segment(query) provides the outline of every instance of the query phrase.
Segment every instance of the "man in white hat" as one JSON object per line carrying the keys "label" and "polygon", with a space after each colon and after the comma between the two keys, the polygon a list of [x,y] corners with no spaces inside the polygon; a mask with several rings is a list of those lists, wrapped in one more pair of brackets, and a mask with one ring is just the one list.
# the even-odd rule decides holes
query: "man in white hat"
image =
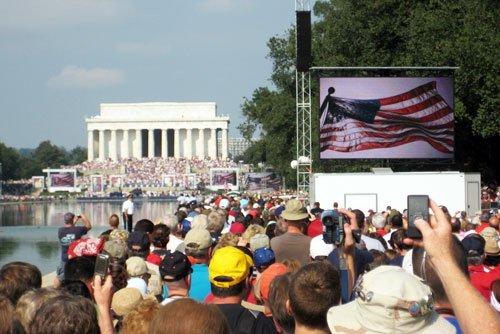
{"label": "man in white hat", "polygon": [[284,220],[287,227],[287,232],[280,236],[271,239],[271,247],[275,254],[276,262],[281,262],[286,259],[291,260],[297,260],[302,266],[310,262],[309,254],[310,238],[303,234],[306,228],[309,215],[306,209],[298,199],[291,199],[286,204],[286,208],[281,215]]}

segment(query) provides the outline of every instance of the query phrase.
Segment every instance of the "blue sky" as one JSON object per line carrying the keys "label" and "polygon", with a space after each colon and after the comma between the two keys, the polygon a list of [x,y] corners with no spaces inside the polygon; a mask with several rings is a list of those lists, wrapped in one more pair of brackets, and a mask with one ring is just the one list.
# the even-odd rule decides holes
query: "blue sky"
{"label": "blue sky", "polygon": [[266,43],[271,36],[282,35],[294,20],[294,0],[15,0],[0,0],[0,141],[15,147],[35,147],[40,141],[48,139],[67,148],[86,144],[84,117],[99,114],[99,103],[109,102],[186,101],[215,101],[218,105],[218,113],[231,116],[230,137],[240,136],[235,127],[242,121],[240,106],[244,96],[249,97],[256,87],[270,84],[271,63],[267,58]]}

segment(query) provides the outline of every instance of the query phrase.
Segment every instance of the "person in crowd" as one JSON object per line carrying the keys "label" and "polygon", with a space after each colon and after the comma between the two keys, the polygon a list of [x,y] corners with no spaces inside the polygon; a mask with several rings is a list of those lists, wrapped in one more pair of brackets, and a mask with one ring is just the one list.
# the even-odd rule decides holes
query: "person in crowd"
{"label": "person in crowd", "polygon": [[6,297],[2,295],[0,295],[0,333],[11,333],[13,328],[13,324],[14,308],[10,300]]}
{"label": "person in crowd", "polygon": [[82,257],[77,257],[70,260],[65,264],[64,271],[65,273],[63,281],[70,282],[75,281],[79,281],[85,284],[89,291],[92,296],[93,294],[93,283],[95,263],[95,257],[87,256],[80,256]]}
{"label": "person in crowd", "polygon": [[298,199],[291,199],[286,204],[286,209],[283,211],[282,216],[287,225],[287,232],[271,240],[271,247],[275,254],[277,263],[287,259],[291,260],[294,259],[299,261],[302,266],[310,262],[308,252],[311,239],[303,233],[309,216],[306,210]]}
{"label": "person in crowd", "polygon": [[[230,334],[231,332],[227,321],[224,315],[219,308],[213,305],[205,305],[188,298],[182,298],[174,301],[160,308],[152,321],[149,325],[149,333],[154,334],[174,333],[183,334],[193,333],[216,334]],[[189,322],[184,320],[189,318]]]}
{"label": "person in crowd", "polygon": [[311,239],[309,251],[309,253],[311,260],[315,261],[319,261],[326,260],[329,254],[334,250],[335,246],[336,245],[324,243],[323,234],[321,234]]}
{"label": "person in crowd", "polygon": [[179,298],[187,298],[191,284],[191,275],[192,271],[191,264],[186,255],[178,251],[172,252],[174,253],[167,252],[160,265],[159,269],[162,280],[168,289],[168,296],[161,303],[162,305],[166,305]]}
{"label": "person in crowd", "polygon": [[385,229],[386,223],[386,217],[381,213],[376,213],[371,217],[371,222],[376,231],[377,234],[382,237],[387,233]]}
{"label": "person in crowd", "polygon": [[[82,236],[87,234],[92,227],[91,223],[85,214],[76,215],[70,212],[64,214],[64,226],[58,229],[58,238],[61,248],[61,262],[57,270],[57,279],[60,281],[55,283],[57,286],[64,278],[64,270],[65,264],[68,260],[68,251],[70,244],[74,241],[79,240]],[[78,221],[82,220],[84,226],[75,226]]]}
{"label": "person in crowd", "polygon": [[149,299],[145,299],[138,304],[132,311],[128,312],[126,316],[123,319],[122,325],[120,330],[120,334],[149,334],[149,326],[159,310],[160,306],[156,300]]}
{"label": "person in crowd", "polygon": [[164,224],[168,227],[170,232],[169,236],[169,240],[167,246],[167,250],[171,251],[169,252],[174,252],[179,246],[179,245],[183,243],[182,234],[182,226],[180,225],[176,216],[172,214],[166,216],[163,220]]}
{"label": "person in crowd", "polygon": [[492,282],[499,278],[500,271],[500,267],[495,268],[491,268],[485,265],[484,266],[485,254],[485,239],[479,234],[474,233],[467,236],[462,240],[462,244],[467,254],[467,259],[469,266],[470,279],[472,284],[483,296],[487,300],[489,300],[491,291],[490,289]]}
{"label": "person in crowd", "polygon": [[401,228],[396,230],[392,232],[389,243],[391,247],[397,254],[395,258],[389,261],[389,264],[392,265],[401,267],[403,263],[404,254],[405,255],[412,247],[404,243],[404,241],[407,237],[406,230]]}
{"label": "person in crowd", "polygon": [[189,297],[200,302],[204,301],[210,292],[210,286],[208,270],[208,265],[210,258],[210,253],[213,242],[212,236],[208,230],[202,229],[192,229],[187,233],[184,241],[185,247],[185,253],[188,257],[189,260],[192,265],[191,284],[189,290]]}
{"label": "person in crowd", "polygon": [[122,213],[124,224],[124,229],[128,231],[130,233],[132,232],[133,222],[134,207],[133,198],[133,194],[131,193],[127,196],[127,200],[122,204]]}
{"label": "person in crowd", "polygon": [[207,229],[210,233],[211,236],[214,243],[217,243],[221,235],[224,228],[224,223],[223,219],[220,214],[214,211],[211,211],[208,216],[208,222]]}
{"label": "person in crowd", "polygon": [[304,266],[293,275],[290,285],[289,295],[289,299],[286,304],[287,311],[294,317],[295,323],[295,333],[329,333],[326,318],[326,314],[329,308],[340,303],[340,282],[338,272],[334,269],[332,265],[324,261],[317,261]]}
{"label": "person in crowd", "polygon": [[402,215],[399,211],[392,209],[393,210],[388,210],[388,214],[386,218],[387,220],[388,227],[390,228],[389,232],[384,235],[383,237],[390,248],[391,248],[390,244],[390,240],[391,234],[395,231],[400,228],[403,228],[403,219]]}
{"label": "person in crowd", "polygon": [[49,334],[57,333],[60,334],[99,334],[100,332],[96,307],[89,299],[79,296],[74,296],[67,294],[62,294],[56,298],[51,299],[50,302],[42,304],[34,316],[29,331],[30,333]]}
{"label": "person in crowd", "polygon": [[[421,282],[420,278],[405,271],[401,268],[393,266],[380,266],[365,274],[362,280],[354,289],[356,299],[346,304],[334,306],[329,309],[326,316],[329,330],[333,333],[340,333],[362,331],[372,332],[415,333],[455,333],[454,327],[432,310],[431,289]],[[396,311],[399,316],[394,316]]]}
{"label": "person in crowd", "polygon": [[264,307],[263,314],[261,315],[268,317],[272,320],[272,313],[270,308],[269,301],[270,287],[273,280],[277,277],[286,274],[292,270],[286,264],[282,263],[273,263],[266,269],[260,274],[254,287],[254,294],[256,298]]}
{"label": "person in crowd", "polygon": [[485,255],[484,264],[491,268],[497,268],[500,264],[500,235],[498,231],[492,227],[487,227],[482,231],[480,235],[485,239]]}
{"label": "person in crowd", "polygon": [[61,290],[53,288],[41,288],[34,290],[29,290],[21,296],[15,306],[14,324],[14,328],[17,328],[16,333],[29,333],[29,329],[35,315],[36,311],[40,308],[42,304],[49,303],[52,298],[56,298],[65,292]]}
{"label": "person in crowd", "polygon": [[60,289],[67,292],[71,295],[84,297],[90,300],[92,300],[92,296],[89,289],[85,283],[81,281],[77,280],[63,280],[61,283]]}
{"label": "person in crowd", "polygon": [[262,248],[270,248],[270,240],[268,236],[266,234],[262,233],[258,233],[251,237],[249,242],[250,250],[251,250],[253,254],[257,249]]}
{"label": "person in crowd", "polygon": [[361,238],[362,244],[363,242],[365,246],[368,251],[373,249],[381,251],[385,251],[385,247],[383,245],[379,240],[372,238],[367,235],[368,230],[368,226],[365,222],[365,217],[364,213],[360,210],[359,209],[355,209],[351,211],[355,214],[355,220],[356,218],[358,228],[362,231]]}
{"label": "person in crowd", "polygon": [[4,265],[0,270],[0,294],[6,297],[11,301],[12,305],[15,305],[21,296],[27,291],[40,288],[42,283],[42,276],[40,270],[34,265],[24,262],[11,262]]}
{"label": "person in crowd", "polygon": [[153,231],[150,237],[152,245],[152,249],[150,253],[145,260],[156,265],[159,265],[162,259],[167,252],[167,246],[169,241],[170,229],[164,224],[161,223],[154,226]]}
{"label": "person in crowd", "polygon": [[114,214],[113,214],[109,217],[108,222],[109,227],[110,225],[110,229],[107,230],[102,233],[101,235],[108,236],[115,230],[119,230],[119,219],[118,215]]}
{"label": "person in crowd", "polygon": [[497,231],[498,232],[500,232],[499,229],[500,220],[500,216],[492,216],[489,221],[489,227],[491,227]]}
{"label": "person in crowd", "polygon": [[219,249],[215,251],[209,265],[209,277],[211,285],[211,292],[213,295],[213,299],[212,303],[218,307],[227,319],[231,331],[239,333],[275,333],[274,324],[264,317],[256,317],[248,310],[240,305],[249,286],[249,281],[251,277],[251,270],[253,263],[252,258],[241,249],[236,247],[228,246]]}
{"label": "person in crowd", "polygon": [[[314,218],[309,224],[307,228],[307,235],[311,238],[313,238],[323,233],[323,225],[321,221],[321,215],[324,210],[319,208],[319,206],[314,208],[310,211],[311,214]],[[316,209],[318,210],[313,210]]]}
{"label": "person in crowd", "polygon": [[489,227],[489,221],[491,217],[489,213],[490,212],[484,211],[479,217],[479,226],[475,228],[476,233],[480,234],[486,227]]}
{"label": "person in crowd", "polygon": [[150,239],[147,233],[140,231],[133,231],[129,236],[127,240],[128,254],[129,257],[133,257],[136,256],[145,259],[147,258],[150,252]]}
{"label": "person in crowd", "polygon": [[[491,307],[484,300],[474,287],[470,283],[467,277],[462,272],[453,259],[452,250],[452,238],[451,227],[446,216],[436,203],[431,198],[430,203],[430,207],[434,215],[430,217],[430,223],[418,218],[415,222],[416,227],[420,230],[423,236],[422,240],[408,239],[404,241],[415,247],[425,248],[426,256],[431,263],[435,264],[436,271],[444,287],[449,301],[462,330],[466,333],[473,333],[479,328],[485,333],[497,333],[500,329],[500,320]],[[477,314],[481,314],[481,317],[471,317],[470,312],[471,308]]]}
{"label": "person in crowd", "polygon": [[143,296],[139,290],[135,288],[131,287],[125,287],[115,292],[112,297],[112,301],[110,306],[114,313],[117,322],[114,328],[121,329],[123,320],[126,315],[132,311],[144,300]]}
{"label": "person in crowd", "polygon": [[272,318],[278,333],[287,334],[292,334],[295,330],[295,321],[292,315],[287,311],[286,304],[289,298],[289,294],[292,276],[291,272],[283,275],[279,276],[272,280],[269,290],[268,304],[272,315]]}
{"label": "person in crowd", "polygon": [[370,250],[370,254],[372,255],[373,259],[373,261],[366,265],[365,272],[373,270],[378,267],[382,265],[388,265],[390,261],[389,260],[389,259],[385,253],[377,250]]}
{"label": "person in crowd", "polygon": [[[455,327],[457,334],[461,334],[462,331],[446,293],[444,286],[438,276],[436,265],[426,259],[425,249],[419,248],[415,248],[412,253],[413,271],[414,274],[422,278],[431,289],[434,303],[434,310],[443,317]],[[452,246],[451,248],[453,259],[464,275],[468,277],[469,276],[467,260],[467,256],[464,248],[458,238],[454,237],[452,240]]]}

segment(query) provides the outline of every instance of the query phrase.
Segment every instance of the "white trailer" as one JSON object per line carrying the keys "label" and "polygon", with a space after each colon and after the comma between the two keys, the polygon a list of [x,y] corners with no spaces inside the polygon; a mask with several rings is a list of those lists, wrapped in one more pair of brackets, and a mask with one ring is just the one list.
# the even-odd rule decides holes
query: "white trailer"
{"label": "white trailer", "polygon": [[419,195],[427,195],[441,205],[445,205],[452,215],[457,211],[465,211],[472,216],[480,207],[480,189],[481,181],[479,173],[444,172],[384,172],[382,173],[316,173],[311,176],[310,193],[310,202],[320,202],[322,208],[332,208],[334,202],[338,202],[339,206],[347,208],[359,209],[366,213],[370,209],[379,212],[384,211],[388,205],[400,211],[407,209],[407,196],[412,194]]}

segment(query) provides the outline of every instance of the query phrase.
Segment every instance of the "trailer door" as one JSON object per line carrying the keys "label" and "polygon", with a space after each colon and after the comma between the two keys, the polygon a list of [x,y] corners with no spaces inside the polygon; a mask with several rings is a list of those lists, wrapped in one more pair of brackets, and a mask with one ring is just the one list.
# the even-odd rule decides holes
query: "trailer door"
{"label": "trailer door", "polygon": [[469,216],[473,216],[474,215],[476,211],[480,210],[480,187],[479,182],[475,181],[467,181],[467,191],[466,189],[467,195],[467,206],[466,210]]}

